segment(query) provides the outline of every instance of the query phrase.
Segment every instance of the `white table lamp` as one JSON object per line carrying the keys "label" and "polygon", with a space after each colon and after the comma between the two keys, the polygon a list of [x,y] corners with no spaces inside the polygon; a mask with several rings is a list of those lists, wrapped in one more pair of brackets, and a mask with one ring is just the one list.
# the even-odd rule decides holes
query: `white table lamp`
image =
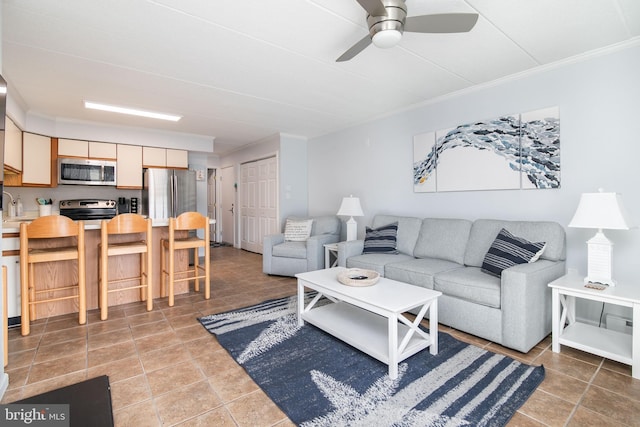
{"label": "white table lamp", "polygon": [[360,203],[359,198],[351,196],[347,197],[344,197],[338,212],[337,213],[338,216],[349,216],[350,218],[347,222],[347,241],[356,240],[357,236],[357,223],[353,217],[356,216],[364,216]]}
{"label": "white table lamp", "polygon": [[613,243],[603,234],[603,229],[632,229],[631,221],[622,204],[620,195],[616,193],[606,193],[601,190],[597,193],[583,193],[576,211],[568,226],[576,228],[594,228],[599,230],[595,236],[587,241],[588,249],[588,272],[585,282],[599,283],[614,286],[615,282],[612,278],[612,257]]}

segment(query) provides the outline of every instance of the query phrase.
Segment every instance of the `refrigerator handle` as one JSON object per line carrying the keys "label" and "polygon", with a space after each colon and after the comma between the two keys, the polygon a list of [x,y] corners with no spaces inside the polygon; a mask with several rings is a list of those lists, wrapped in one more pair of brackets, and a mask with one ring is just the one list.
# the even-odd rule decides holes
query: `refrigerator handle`
{"label": "refrigerator handle", "polygon": [[176,217],[177,209],[177,177],[174,173],[171,176],[171,215],[172,217]]}

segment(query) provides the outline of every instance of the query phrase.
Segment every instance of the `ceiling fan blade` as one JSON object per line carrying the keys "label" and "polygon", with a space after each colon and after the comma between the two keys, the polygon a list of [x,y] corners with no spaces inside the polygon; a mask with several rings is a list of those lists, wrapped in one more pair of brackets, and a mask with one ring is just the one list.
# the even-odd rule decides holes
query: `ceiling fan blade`
{"label": "ceiling fan blade", "polygon": [[350,60],[367,47],[372,43],[371,39],[369,34],[355,44],[339,57],[335,62],[342,62]]}
{"label": "ceiling fan blade", "polygon": [[381,0],[356,0],[365,10],[369,15],[374,16],[383,16],[387,15],[384,5]]}
{"label": "ceiling fan blade", "polygon": [[404,27],[404,32],[433,33],[449,33],[468,32],[474,27],[478,19],[478,14],[472,13],[449,13],[447,14],[436,14],[408,17],[406,19]]}

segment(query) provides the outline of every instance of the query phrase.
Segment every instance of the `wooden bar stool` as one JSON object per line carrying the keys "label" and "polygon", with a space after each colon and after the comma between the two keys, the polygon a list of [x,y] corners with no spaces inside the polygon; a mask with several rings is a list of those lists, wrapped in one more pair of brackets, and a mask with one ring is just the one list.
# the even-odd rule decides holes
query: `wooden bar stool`
{"label": "wooden bar stool", "polygon": [[[147,311],[151,311],[153,307],[152,280],[152,220],[135,213],[123,213],[109,220],[102,220],[101,225],[101,232],[99,274],[99,303],[101,320],[106,320],[108,316],[108,293],[116,292],[134,289],[140,289],[140,299],[147,302]],[[131,277],[113,279],[109,279],[109,268],[108,261],[109,257],[126,255],[139,254],[140,260],[139,275]],[[135,281],[136,285],[109,289],[109,285],[128,282]],[[129,235],[121,238],[111,236],[117,236]]]}
{"label": "wooden bar stool", "polygon": [[[30,223],[20,223],[20,271],[21,293],[21,334],[25,336],[30,334],[30,321],[36,319],[36,304],[55,302],[70,299],[77,300],[79,315],[79,324],[86,324],[86,277],[84,221],[75,222],[68,217],[57,215],[39,217]],[[37,287],[35,273],[35,265],[39,263],[49,263],[70,260],[77,260],[77,282],[72,284],[47,283],[39,278]],[[64,276],[61,270],[47,278]],[[73,240],[75,244],[70,245]]]}
{"label": "wooden bar stool", "polygon": [[[205,292],[205,299],[210,299],[210,263],[209,218],[197,212],[185,212],[177,217],[169,219],[169,234],[168,239],[161,239],[161,295],[166,297],[168,279],[169,298],[168,305],[174,306],[174,283],[193,280],[195,291],[199,291],[199,280],[204,278]],[[175,252],[184,249],[194,249],[194,264],[193,269],[188,269],[175,272]],[[205,248],[204,265],[200,267],[198,254],[199,248]],[[200,230],[205,231],[203,240],[187,232]],[[176,231],[185,233],[185,237],[175,237]],[[186,274],[183,278],[175,279],[176,274]]]}

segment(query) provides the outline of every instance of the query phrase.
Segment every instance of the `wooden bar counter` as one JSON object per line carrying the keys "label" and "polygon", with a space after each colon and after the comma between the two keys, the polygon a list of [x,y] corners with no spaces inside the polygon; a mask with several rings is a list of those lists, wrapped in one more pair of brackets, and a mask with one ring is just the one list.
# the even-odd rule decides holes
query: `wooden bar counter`
{"label": "wooden bar counter", "polygon": [[[95,220],[85,221],[86,272],[87,310],[98,309],[99,285],[99,268],[100,220]],[[50,283],[70,283],[75,280],[77,272],[77,262],[65,262],[45,263],[36,266],[36,284],[39,289],[43,289]],[[161,273],[160,268],[160,240],[168,237],[168,220],[154,220],[152,242],[152,264],[153,299],[160,298]],[[124,255],[109,258],[109,277],[114,278],[125,278],[137,276],[140,270],[140,255]],[[40,304],[36,305],[36,319],[40,319],[70,313],[76,313],[78,309],[77,302],[73,300],[65,300],[54,303]],[[109,294],[109,307],[140,301],[140,290],[134,289],[120,292],[113,292]],[[188,254],[185,250],[176,256],[176,271],[184,271],[188,265]],[[19,236],[19,229],[14,222],[4,222],[3,227],[3,235],[9,234]],[[190,282],[178,282],[175,288],[175,295],[189,292]],[[117,284],[122,287],[130,286],[134,281]],[[132,237],[124,235],[112,237],[124,239]]]}

